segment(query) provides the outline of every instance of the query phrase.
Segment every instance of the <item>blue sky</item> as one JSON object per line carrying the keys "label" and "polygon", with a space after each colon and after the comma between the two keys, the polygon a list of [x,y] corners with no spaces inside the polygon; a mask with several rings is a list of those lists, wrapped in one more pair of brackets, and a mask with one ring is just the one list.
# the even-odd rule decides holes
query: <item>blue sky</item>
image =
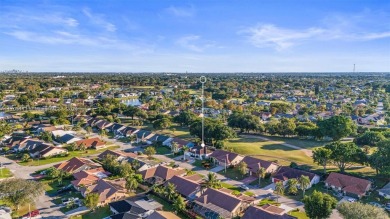
{"label": "blue sky", "polygon": [[37,1],[0,0],[0,70],[14,69],[32,71],[92,71],[151,72],[332,72],[352,71],[354,63],[357,71],[380,72],[390,72],[390,0],[340,0],[336,1],[320,0],[271,0],[267,1],[253,0],[196,0],[192,1],[134,0],[121,0],[83,1],[77,0]]}

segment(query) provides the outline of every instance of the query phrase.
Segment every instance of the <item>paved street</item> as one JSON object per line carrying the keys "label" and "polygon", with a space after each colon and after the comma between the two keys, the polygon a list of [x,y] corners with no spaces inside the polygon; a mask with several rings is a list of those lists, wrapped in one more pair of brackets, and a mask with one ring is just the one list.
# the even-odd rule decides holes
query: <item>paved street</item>
{"label": "paved street", "polygon": [[[52,166],[56,164],[54,163],[45,165],[37,166],[22,166],[11,160],[5,157],[1,156],[0,157],[0,161],[5,167],[9,168],[15,177],[19,178],[28,179],[32,179],[31,174],[39,170],[40,170],[51,167]],[[40,210],[41,215],[45,218],[66,218],[64,214],[60,211],[59,210],[60,206],[56,206],[52,201],[52,198],[44,194],[38,198],[36,198],[35,202],[36,208]]]}

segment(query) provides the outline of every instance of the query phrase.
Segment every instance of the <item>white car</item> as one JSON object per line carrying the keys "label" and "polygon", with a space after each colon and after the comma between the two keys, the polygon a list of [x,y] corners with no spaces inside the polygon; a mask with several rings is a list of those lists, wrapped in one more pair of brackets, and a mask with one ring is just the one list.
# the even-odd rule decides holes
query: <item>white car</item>
{"label": "white car", "polygon": [[356,199],[352,198],[351,198],[346,199],[350,202],[356,202]]}
{"label": "white car", "polygon": [[248,188],[247,186],[243,184],[239,186],[241,187],[240,188],[244,189],[245,190],[249,190],[249,186]]}

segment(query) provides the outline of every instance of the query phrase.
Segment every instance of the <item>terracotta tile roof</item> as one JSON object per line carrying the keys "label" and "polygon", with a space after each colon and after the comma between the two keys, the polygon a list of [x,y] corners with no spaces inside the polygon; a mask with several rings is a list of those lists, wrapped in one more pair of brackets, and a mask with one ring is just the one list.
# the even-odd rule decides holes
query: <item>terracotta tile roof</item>
{"label": "terracotta tile roof", "polygon": [[53,166],[56,168],[64,171],[69,173],[73,173],[77,171],[80,171],[84,169],[91,169],[96,168],[102,166],[99,164],[95,163],[88,159],[75,157],[71,159],[62,163]]}
{"label": "terracotta tile roof", "polygon": [[220,162],[221,162],[225,163],[227,159],[227,164],[230,164],[233,160],[238,159],[238,160],[242,160],[243,156],[239,155],[239,154],[222,150],[216,150],[211,154],[209,156],[216,159]]}
{"label": "terracotta tile roof", "polygon": [[270,205],[265,205],[261,207],[254,206],[250,206],[245,212],[245,213],[241,219],[289,219],[296,219],[296,217],[281,213],[286,210]]}
{"label": "terracotta tile roof", "polygon": [[82,185],[91,185],[97,182],[99,179],[106,178],[110,173],[105,171],[102,167],[101,167],[93,169],[85,170],[72,174],[74,175],[72,176],[76,179],[70,182],[75,186],[78,187]]}
{"label": "terracotta tile roof", "polygon": [[147,179],[150,178],[157,176],[165,180],[169,180],[170,179],[174,176],[177,175],[181,175],[185,173],[185,170],[183,169],[174,169],[164,166],[159,165],[159,166],[148,169],[140,172],[141,176],[142,174],[143,179]]}
{"label": "terracotta tile roof", "polygon": [[145,219],[180,219],[180,217],[176,216],[174,213],[166,211],[155,211]]}
{"label": "terracotta tile roof", "polygon": [[103,202],[113,196],[117,193],[119,192],[121,193],[125,193],[126,191],[125,186],[126,182],[124,179],[110,180],[101,179],[95,184],[87,187],[83,187],[81,190],[84,194],[91,193],[95,193],[99,194],[99,202]]}
{"label": "terracotta tile roof", "polygon": [[359,195],[364,195],[367,190],[368,190],[370,185],[371,185],[371,182],[367,180],[355,177],[342,174],[338,173],[331,173],[328,177],[325,182],[330,185],[341,188],[343,191],[354,194]]}
{"label": "terracotta tile roof", "polygon": [[257,158],[247,156],[241,161],[246,163],[249,170],[253,172],[257,172],[259,168],[259,166],[264,168],[267,172],[267,170],[270,166],[274,166],[277,167],[278,165],[274,163],[269,161],[265,161]]}
{"label": "terracotta tile roof", "polygon": [[117,158],[120,157],[129,157],[133,158],[137,157],[137,154],[133,153],[129,153],[116,151],[109,150],[105,150],[105,151],[98,155],[99,160],[100,159],[102,159],[106,156],[110,154],[111,155],[112,155]]}
{"label": "terracotta tile roof", "polygon": [[194,175],[185,176],[185,178],[194,182],[199,183],[203,181],[204,181],[204,179],[201,175],[197,174],[192,174]]}
{"label": "terracotta tile roof", "polygon": [[176,191],[180,194],[187,197],[189,196],[196,191],[199,191],[200,189],[200,184],[197,183],[180,176],[173,176],[172,178],[167,181],[166,181],[165,185],[169,184],[167,183],[171,183],[176,186]]}
{"label": "terracotta tile roof", "polygon": [[75,142],[77,146],[81,146],[79,145],[83,144],[88,148],[95,148],[97,147],[104,146],[106,143],[102,141],[97,137],[94,138],[87,139],[83,139]]}
{"label": "terracotta tile roof", "polygon": [[298,178],[302,175],[307,176],[309,177],[310,181],[316,176],[316,174],[308,172],[301,170],[296,169],[288,167],[281,167],[273,177],[273,178],[278,179],[283,181],[294,178]]}
{"label": "terracotta tile roof", "polygon": [[198,198],[194,200],[203,206],[209,203],[210,203],[223,209],[229,212],[233,212],[242,204],[241,200],[234,196],[214,189],[209,188]]}

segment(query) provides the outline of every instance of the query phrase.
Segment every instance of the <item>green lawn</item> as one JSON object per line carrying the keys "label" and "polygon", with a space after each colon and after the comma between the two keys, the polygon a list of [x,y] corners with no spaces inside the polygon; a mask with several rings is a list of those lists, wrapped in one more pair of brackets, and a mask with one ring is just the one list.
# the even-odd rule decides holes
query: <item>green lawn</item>
{"label": "green lawn", "polygon": [[[322,182],[319,183],[314,185],[309,189],[305,191],[305,195],[309,196],[315,191],[319,191],[325,193],[327,193],[332,196],[338,200],[342,199],[334,195],[332,190],[324,188],[324,183]],[[296,194],[295,196],[286,194],[287,193],[287,189],[286,187],[285,196],[295,200],[301,201],[303,198],[303,194],[302,190],[299,189],[298,192],[297,196]]]}
{"label": "green lawn", "polygon": [[105,206],[103,207],[97,208],[94,212],[90,212],[85,214],[72,217],[70,218],[75,219],[98,219],[107,217],[113,214],[112,213],[110,210],[109,206]]}
{"label": "green lawn", "polygon": [[231,179],[237,180],[239,181],[247,177],[249,175],[247,174],[243,175],[239,172],[238,168],[227,168],[225,173],[225,170],[222,170],[218,172],[218,173],[227,177]]}
{"label": "green lawn", "polygon": [[[175,212],[175,211],[172,204],[159,197],[155,195],[150,194],[149,197],[153,199],[159,203],[163,205],[163,210],[166,211]],[[180,212],[180,213],[177,214],[178,217],[186,219],[189,219],[189,217]]]}
{"label": "green lawn", "polygon": [[297,146],[302,148],[311,149],[322,146],[330,142],[325,141],[319,141],[308,139],[300,139],[295,137],[291,138],[275,136],[263,136],[270,139],[274,141],[277,141],[281,143],[285,143]]}
{"label": "green lawn", "polygon": [[242,192],[244,190],[242,189],[241,188],[227,183],[221,182],[221,185],[223,188],[230,189],[230,190]]}
{"label": "green lawn", "polygon": [[309,218],[306,214],[305,212],[293,210],[294,211],[290,211],[288,214],[295,217],[299,219],[309,219]]}
{"label": "green lawn", "polygon": [[[68,160],[74,157],[83,157],[91,155],[98,154],[106,150],[114,150],[120,147],[116,146],[112,146],[103,149],[97,150],[88,150],[87,153],[83,151],[70,151],[68,156],[60,157],[56,157],[45,159],[35,159],[31,161],[27,162],[19,162],[18,164],[22,165],[23,166],[38,166],[53,163],[60,162],[66,160]],[[9,158],[15,160],[15,157],[10,156]]]}
{"label": "green lawn", "polygon": [[268,204],[278,206],[280,206],[280,202],[279,204],[276,200],[270,200],[272,199],[264,198],[266,199],[262,199],[258,204],[258,206],[262,206]]}
{"label": "green lawn", "polygon": [[191,140],[193,138],[190,134],[189,132],[189,128],[185,127],[182,127],[178,125],[175,125],[170,128],[171,129],[157,130],[152,128],[151,130],[156,133],[159,134],[167,135],[176,137],[187,140]]}
{"label": "green lawn", "polygon": [[[12,217],[15,218],[17,218],[22,216],[28,213],[29,211],[29,205],[27,204],[23,204],[23,205],[19,207],[18,211],[15,211],[15,209],[13,209]],[[7,206],[11,206],[8,203],[0,199],[0,206],[4,205]],[[30,207],[30,209],[31,211],[36,209],[36,208],[34,204],[33,203]]]}
{"label": "green lawn", "polygon": [[14,175],[12,173],[8,168],[0,168],[0,179],[3,178],[8,178]]}
{"label": "green lawn", "polygon": [[163,146],[158,146],[160,147],[155,147],[156,151],[156,153],[162,155],[169,154],[171,153],[171,149],[169,147]]}
{"label": "green lawn", "polygon": [[299,150],[284,146],[280,144],[275,144],[272,142],[266,141],[256,138],[246,137],[241,138],[237,138],[229,140],[225,144],[227,148],[231,148],[237,153],[244,155],[261,156],[259,158],[272,161],[278,160],[278,162],[283,160],[289,163],[292,162],[296,162],[299,164],[306,164],[311,166],[314,165],[312,158],[308,156],[303,152]]}

